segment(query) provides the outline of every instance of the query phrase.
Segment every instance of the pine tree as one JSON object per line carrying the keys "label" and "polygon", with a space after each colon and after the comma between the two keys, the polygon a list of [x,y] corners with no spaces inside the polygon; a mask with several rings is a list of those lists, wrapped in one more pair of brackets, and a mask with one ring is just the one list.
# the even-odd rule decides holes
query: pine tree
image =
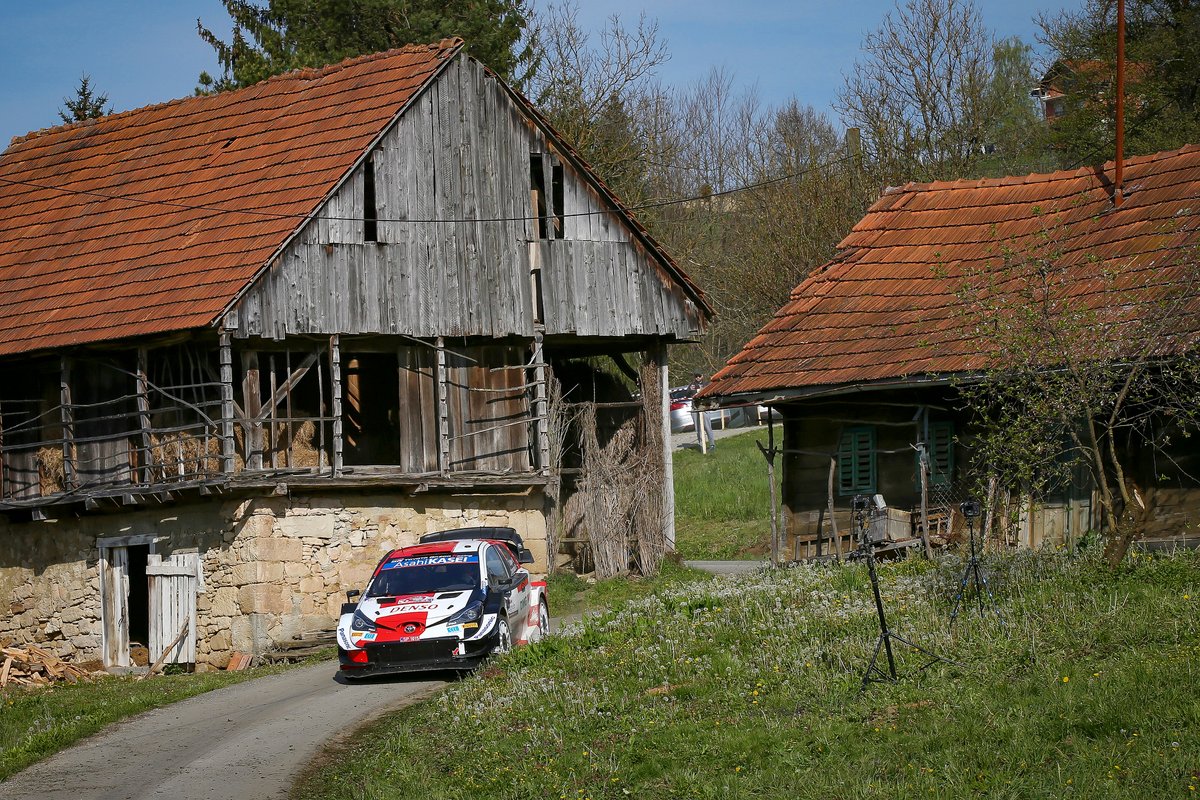
{"label": "pine tree", "polygon": [[223,73],[216,77],[206,72],[200,74],[196,94],[206,94],[250,85],[282,72],[303,67],[316,67],[361,55],[416,43],[428,43],[456,35],[466,40],[466,50],[510,82],[521,86],[537,64],[529,31],[530,11],[526,0],[267,0],[265,7],[250,0],[221,0],[234,25],[228,42],[197,20],[198,35],[214,49]]}
{"label": "pine tree", "polygon": [[63,123],[72,123],[101,117],[112,112],[112,107],[104,108],[109,99],[107,94],[94,94],[90,75],[85,74],[81,76],[79,85],[76,89],[74,98],[68,97],[63,98],[64,107],[58,110],[58,115]]}

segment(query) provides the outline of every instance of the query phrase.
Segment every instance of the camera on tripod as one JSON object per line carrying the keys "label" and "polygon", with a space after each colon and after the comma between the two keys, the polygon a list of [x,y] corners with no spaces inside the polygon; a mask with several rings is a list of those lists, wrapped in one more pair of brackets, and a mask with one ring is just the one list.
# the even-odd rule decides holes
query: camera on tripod
{"label": "camera on tripod", "polygon": [[861,547],[873,547],[883,544],[887,539],[886,525],[879,524],[880,516],[886,517],[887,511],[887,504],[882,494],[876,494],[872,496],[862,495],[856,495],[852,498],[851,507]]}
{"label": "camera on tripod", "polygon": [[960,506],[961,513],[968,519],[974,519],[980,517],[982,512],[981,503],[977,500],[969,500],[961,503]]}

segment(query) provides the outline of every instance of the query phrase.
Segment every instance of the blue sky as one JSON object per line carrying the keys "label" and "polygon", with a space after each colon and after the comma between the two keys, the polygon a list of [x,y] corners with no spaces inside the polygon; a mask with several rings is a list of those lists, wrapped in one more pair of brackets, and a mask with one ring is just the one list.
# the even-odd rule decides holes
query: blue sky
{"label": "blue sky", "polygon": [[[107,94],[116,111],[126,110],[191,94],[200,70],[216,68],[212,50],[196,36],[196,18],[217,31],[228,31],[228,19],[219,0],[0,0],[0,145],[6,146],[12,136],[58,123],[57,111],[85,72],[92,76],[94,87]],[[793,95],[827,113],[844,75],[854,62],[864,32],[876,28],[893,3],[888,0],[852,0],[845,2],[794,0],[579,0],[581,22],[589,29],[598,29],[613,12],[632,25],[642,10],[658,20],[673,57],[659,74],[667,84],[684,85],[701,78],[712,66],[723,66],[733,74],[736,84],[756,86],[762,100],[775,104]],[[1001,37],[1018,35],[1032,44],[1037,29],[1033,19],[1039,10],[1055,12],[1064,6],[1064,0],[977,0],[987,23]],[[1066,7],[1076,8],[1081,0],[1065,0]]]}

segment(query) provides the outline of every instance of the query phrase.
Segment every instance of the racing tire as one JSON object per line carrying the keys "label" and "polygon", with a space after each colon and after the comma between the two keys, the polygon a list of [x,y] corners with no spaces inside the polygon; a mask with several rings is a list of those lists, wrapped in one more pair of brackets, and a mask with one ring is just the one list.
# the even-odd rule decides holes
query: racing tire
{"label": "racing tire", "polygon": [[537,621],[537,625],[539,633],[539,638],[544,638],[550,636],[550,623],[547,604],[544,599],[539,601]]}
{"label": "racing tire", "polygon": [[510,651],[512,646],[508,621],[502,618],[497,621],[497,642],[492,651],[492,655],[498,655],[506,653]]}

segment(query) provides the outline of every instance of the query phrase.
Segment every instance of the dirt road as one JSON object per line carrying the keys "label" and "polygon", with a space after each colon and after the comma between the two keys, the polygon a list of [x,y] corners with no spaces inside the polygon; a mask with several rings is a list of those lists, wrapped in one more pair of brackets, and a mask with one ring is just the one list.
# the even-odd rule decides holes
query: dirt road
{"label": "dirt road", "polygon": [[325,662],[221,689],[126,720],[0,783],[0,798],[51,800],[233,800],[285,798],[294,779],[324,744],[343,731],[350,731],[369,718],[429,696],[445,685],[445,680],[429,680],[430,676],[402,677],[348,685],[335,681],[336,662]]}

